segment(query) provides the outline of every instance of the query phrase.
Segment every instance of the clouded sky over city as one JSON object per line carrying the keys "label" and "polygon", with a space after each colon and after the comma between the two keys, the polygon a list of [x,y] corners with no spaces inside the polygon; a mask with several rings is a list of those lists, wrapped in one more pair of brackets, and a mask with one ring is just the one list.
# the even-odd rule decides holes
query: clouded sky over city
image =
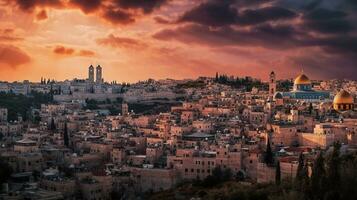
{"label": "clouded sky over city", "polygon": [[302,69],[312,79],[343,78],[357,79],[357,0],[351,0],[0,0],[0,80],[39,80],[41,76],[58,80],[87,77],[87,65],[103,65],[105,80],[128,81],[132,82],[149,78],[171,78],[180,79],[201,76],[214,76],[216,72],[240,76],[253,76],[264,79],[271,70],[277,71],[278,78],[294,78]]}

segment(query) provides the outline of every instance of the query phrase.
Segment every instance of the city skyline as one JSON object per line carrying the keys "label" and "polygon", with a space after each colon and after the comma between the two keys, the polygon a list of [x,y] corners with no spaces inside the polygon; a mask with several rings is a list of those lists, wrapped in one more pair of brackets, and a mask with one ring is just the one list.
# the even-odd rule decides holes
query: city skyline
{"label": "city skyline", "polygon": [[223,199],[296,200],[357,200],[357,50],[357,0],[0,0],[0,200],[183,200],[190,199],[219,200]]}
{"label": "city skyline", "polygon": [[[25,81],[26,82],[28,81],[34,83],[40,83],[50,81],[61,82],[77,80],[86,80],[93,83],[111,83],[113,82],[121,84],[122,83],[137,83],[148,80],[165,80],[165,78],[160,79],[148,78],[144,80],[138,80],[134,82],[118,82],[115,80],[106,80],[102,74],[106,71],[100,64],[96,65],[91,64],[84,69],[80,76],[75,75],[71,77],[64,79],[55,79],[51,77],[41,76],[39,80],[24,80],[4,81],[0,81],[0,82],[4,82],[13,83]],[[174,79],[169,77],[166,78],[168,80],[186,81],[191,80],[196,80],[202,78],[217,78],[217,76],[223,76],[229,78],[244,78],[248,77],[253,79],[258,80],[264,83],[269,83],[271,78],[266,76],[261,79],[257,77],[248,76],[243,74],[239,76],[232,74],[223,73],[215,72],[216,73],[211,75],[205,76],[199,76],[191,78]],[[276,81],[291,81],[292,84],[298,75],[305,75],[304,70],[296,73],[294,77],[279,77],[279,73],[273,70],[269,73],[274,74]],[[324,81],[328,80],[320,79],[315,79],[313,78],[310,80],[319,82],[320,81]],[[100,70],[99,75],[97,70],[99,66]],[[349,80],[354,81],[354,79],[344,79]]]}
{"label": "city skyline", "polygon": [[94,0],[89,2],[81,0],[29,1],[18,0],[14,1],[0,0],[0,70],[0,80],[10,81],[21,80],[39,81],[42,76],[59,80],[71,79],[76,76],[87,77],[86,68],[91,64],[106,67],[102,75],[108,80],[115,80],[119,82],[134,82],[150,78],[159,79],[171,78],[176,79],[196,78],[200,76],[213,76],[217,73],[239,76],[250,76],[266,80],[266,74],[272,71],[278,72],[278,79],[294,78],[302,69],[313,79],[347,78],[355,80],[356,68],[356,27],[355,2],[350,0],[336,1],[329,0],[317,1],[312,0],[301,2],[272,0],[262,1],[230,1],[202,0],[198,1],[156,0],[150,2],[118,0]]}

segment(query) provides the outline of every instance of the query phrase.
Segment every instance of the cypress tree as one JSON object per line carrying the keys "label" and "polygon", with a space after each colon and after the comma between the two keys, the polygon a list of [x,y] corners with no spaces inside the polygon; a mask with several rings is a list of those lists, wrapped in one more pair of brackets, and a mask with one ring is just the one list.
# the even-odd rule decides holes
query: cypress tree
{"label": "cypress tree", "polygon": [[302,153],[300,153],[298,162],[298,166],[296,174],[295,183],[296,181],[295,186],[298,188],[296,189],[301,189],[300,187],[303,179],[304,173],[304,157]]}
{"label": "cypress tree", "polygon": [[0,191],[1,193],[2,185],[2,184],[7,182],[10,178],[13,171],[10,165],[6,162],[4,158],[0,157]]}
{"label": "cypress tree", "polygon": [[270,143],[270,137],[268,136],[267,142],[267,146],[264,158],[264,162],[268,165],[274,164],[273,163],[274,161],[273,154]]}
{"label": "cypress tree", "polygon": [[53,118],[51,118],[50,130],[55,131],[56,129],[55,123]]}
{"label": "cypress tree", "polygon": [[69,147],[69,137],[68,132],[67,123],[65,123],[64,132],[64,136],[63,137],[64,141],[64,145],[67,147]]}
{"label": "cypress tree", "polygon": [[340,171],[339,173],[341,163],[340,154],[340,148],[341,146],[339,142],[335,142],[333,146],[333,150],[327,162],[327,169],[326,173],[328,188],[327,186],[328,191],[326,195],[327,195],[326,199],[338,199],[339,197],[339,186],[341,181],[340,180]]}
{"label": "cypress tree", "polygon": [[[53,101],[54,97],[53,99],[54,93],[53,95],[54,91],[53,93],[53,87],[51,83],[50,90],[50,100]],[[49,83],[48,82],[48,84],[49,84]]]}
{"label": "cypress tree", "polygon": [[277,185],[280,185],[281,181],[281,174],[280,163],[278,160],[276,166],[275,182]]}
{"label": "cypress tree", "polygon": [[300,187],[302,192],[304,196],[304,199],[310,199],[311,195],[310,184],[310,180],[308,172],[308,164],[309,163],[305,162],[302,172],[302,178],[301,176],[302,180],[301,185]]}
{"label": "cypress tree", "polygon": [[326,191],[326,184],[325,186],[326,179],[326,175],[324,159],[322,152],[320,152],[315,161],[313,166],[311,178],[311,190],[314,191],[314,199],[323,199],[324,195]]}

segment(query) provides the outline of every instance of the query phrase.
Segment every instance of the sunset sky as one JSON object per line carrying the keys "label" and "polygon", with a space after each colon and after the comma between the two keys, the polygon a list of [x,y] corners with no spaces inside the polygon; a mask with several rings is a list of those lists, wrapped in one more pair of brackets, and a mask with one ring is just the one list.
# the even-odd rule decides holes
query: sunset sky
{"label": "sunset sky", "polygon": [[240,76],[252,76],[265,79],[271,70],[277,71],[278,78],[294,78],[302,69],[312,79],[343,78],[357,79],[357,0],[352,0],[0,0],[0,80],[12,81],[25,79],[39,82],[41,77],[59,80],[87,77],[87,68],[90,64],[103,66],[105,81],[131,82],[152,78],[158,79],[165,78],[181,79],[202,76],[214,76],[216,72]]}

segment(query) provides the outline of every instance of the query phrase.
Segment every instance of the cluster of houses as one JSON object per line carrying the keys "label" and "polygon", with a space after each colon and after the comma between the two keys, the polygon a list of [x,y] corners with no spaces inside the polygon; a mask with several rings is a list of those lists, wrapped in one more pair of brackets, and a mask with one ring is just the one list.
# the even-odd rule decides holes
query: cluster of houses
{"label": "cluster of houses", "polygon": [[[356,83],[346,82],[336,85],[336,81],[313,83],[304,75],[297,76],[294,87],[291,92],[278,92],[274,72],[269,77],[269,92],[255,88],[250,92],[234,89],[229,86],[216,83],[210,79],[205,79],[205,88],[186,88],[185,99],[180,105],[171,107],[170,111],[157,114],[146,115],[129,112],[130,108],[125,102],[121,106],[121,114],[114,116],[83,109],[83,105],[76,101],[45,105],[38,111],[41,121],[37,124],[21,121],[11,123],[7,122],[7,109],[0,109],[0,131],[2,135],[0,153],[1,159],[8,163],[13,171],[8,182],[2,186],[3,192],[0,196],[5,199],[75,199],[98,200],[112,199],[115,195],[126,200],[146,192],[155,192],[170,189],[185,181],[205,180],[217,168],[230,171],[233,177],[239,176],[252,183],[262,183],[275,181],[275,168],[266,164],[263,158],[268,144],[272,147],[274,154],[280,165],[282,178],[292,180],[296,174],[299,154],[304,154],[307,159],[313,159],[319,151],[328,149],[334,142],[339,141],[345,151],[355,151],[357,147],[357,113],[355,107]],[[140,99],[140,94],[133,93],[136,99]]]}

